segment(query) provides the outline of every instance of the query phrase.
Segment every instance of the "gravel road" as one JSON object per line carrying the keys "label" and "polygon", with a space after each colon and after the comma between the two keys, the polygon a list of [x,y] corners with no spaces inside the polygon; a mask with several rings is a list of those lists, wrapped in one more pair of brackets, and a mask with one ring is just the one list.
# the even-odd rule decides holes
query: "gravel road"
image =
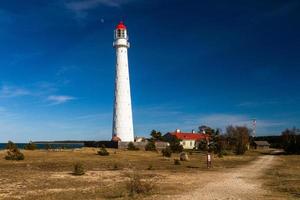
{"label": "gravel road", "polygon": [[260,157],[249,165],[238,168],[232,169],[226,172],[220,173],[211,173],[208,181],[207,176],[202,179],[199,176],[199,181],[207,181],[209,182],[203,186],[198,188],[192,192],[187,194],[170,197],[173,199],[188,200],[236,200],[240,199],[243,200],[266,199],[266,195],[270,193],[262,188],[262,179],[259,179],[266,169],[270,168],[275,159],[273,155],[267,155]]}

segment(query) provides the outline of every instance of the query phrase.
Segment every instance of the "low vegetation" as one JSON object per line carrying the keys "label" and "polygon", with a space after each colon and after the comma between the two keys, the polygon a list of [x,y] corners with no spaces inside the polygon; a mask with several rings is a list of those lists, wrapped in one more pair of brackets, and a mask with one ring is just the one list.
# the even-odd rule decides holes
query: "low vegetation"
{"label": "low vegetation", "polygon": [[37,148],[36,144],[31,141],[23,147],[25,148],[23,149],[28,150],[36,150]]}
{"label": "low vegetation", "polygon": [[6,160],[24,160],[25,157],[23,153],[22,154],[18,148],[12,148],[14,149],[7,150],[7,155],[5,157]]}
{"label": "low vegetation", "polygon": [[[99,149],[95,148],[84,148],[77,151],[47,151],[43,150],[27,151],[23,151],[26,158],[23,162],[8,162],[4,159],[0,160],[0,184],[1,188],[0,199],[7,200],[11,200],[22,199],[26,200],[33,199],[70,199],[74,200],[85,199],[107,199],[111,198],[126,199],[130,192],[139,199],[148,198],[147,195],[162,195],[179,194],[196,185],[193,181],[184,182],[184,187],[178,188],[178,182],[186,180],[181,176],[175,176],[177,180],[168,178],[176,174],[183,174],[192,178],[194,173],[205,173],[207,169],[206,166],[206,158],[204,154],[194,153],[189,156],[189,162],[180,162],[180,165],[174,165],[174,159],[163,159],[161,155],[152,152],[144,151],[129,151],[117,149],[109,152],[117,151],[117,154],[112,153],[108,156],[104,156],[100,158],[95,153]],[[221,159],[214,156],[213,163],[213,170],[217,170],[221,171],[225,168],[230,168],[245,164],[255,159],[260,154],[250,151],[243,156],[229,155]],[[140,177],[140,182],[143,184],[151,183],[150,186],[142,186],[147,188],[144,193],[139,189],[135,190],[129,185],[136,185],[130,177],[132,175],[127,175],[128,169],[135,169]],[[85,173],[84,177],[78,176],[74,176],[75,169],[74,160],[85,165],[77,165],[76,169],[82,174],[82,170],[90,173]],[[15,184],[11,185],[11,181],[21,184],[24,189],[20,190]],[[161,179],[167,181],[158,185],[154,184]],[[179,159],[179,154],[173,152],[172,157]],[[0,156],[4,157],[7,151],[0,151]],[[197,178],[196,182],[200,181]]]}
{"label": "low vegetation", "polygon": [[145,150],[148,151],[156,151],[156,149],[155,142],[152,140],[148,141],[148,142],[145,147]]}
{"label": "low vegetation", "polygon": [[172,151],[170,147],[166,147],[166,148],[162,150],[162,155],[165,157],[171,157],[172,153]]}
{"label": "low vegetation", "polygon": [[181,165],[180,160],[178,159],[174,159],[174,165]]}
{"label": "low vegetation", "polygon": [[16,144],[11,141],[8,141],[7,145],[6,143],[5,149],[8,149],[9,150],[17,148]]}
{"label": "low vegetation", "polygon": [[108,156],[109,154],[109,153],[106,149],[104,145],[102,145],[102,146],[98,152],[98,155],[103,156]]}
{"label": "low vegetation", "polygon": [[20,160],[24,160],[25,157],[23,153],[21,153],[17,146],[11,141],[10,140],[6,146],[7,151],[7,155],[5,157],[6,160],[16,160],[16,161]]}
{"label": "low vegetation", "polygon": [[133,142],[129,142],[128,145],[127,149],[131,151],[136,151],[140,149],[136,147]]}
{"label": "low vegetation", "polygon": [[300,199],[300,172],[299,174],[300,168],[300,157],[297,155],[283,155],[281,156],[277,156],[278,161],[275,166],[273,166],[268,171],[267,169],[266,175],[262,177],[265,182],[265,186],[264,187],[273,191],[275,196],[276,195],[284,197],[283,199]]}
{"label": "low vegetation", "polygon": [[151,193],[154,190],[155,186],[154,182],[148,179],[146,179],[140,174],[135,171],[134,171],[129,174],[129,179],[126,185],[129,196],[134,197],[132,196],[141,195],[147,195]]}
{"label": "low vegetation", "polygon": [[73,172],[73,174],[78,176],[86,174],[85,173],[85,172],[83,164],[80,162],[76,162],[73,167],[74,167]]}

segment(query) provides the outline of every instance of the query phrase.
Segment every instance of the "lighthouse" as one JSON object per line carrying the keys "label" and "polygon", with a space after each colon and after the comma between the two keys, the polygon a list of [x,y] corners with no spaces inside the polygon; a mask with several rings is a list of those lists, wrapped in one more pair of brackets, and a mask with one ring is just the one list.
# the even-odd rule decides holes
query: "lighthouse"
{"label": "lighthouse", "polygon": [[129,73],[128,62],[128,49],[130,45],[128,41],[127,29],[123,22],[120,22],[116,27],[114,34],[114,39],[113,46],[116,52],[116,62],[115,85],[114,100],[113,123],[113,129],[112,131],[113,137],[117,137],[121,139],[120,140],[125,142],[134,141],[134,136],[132,114],[131,98],[130,85]]}

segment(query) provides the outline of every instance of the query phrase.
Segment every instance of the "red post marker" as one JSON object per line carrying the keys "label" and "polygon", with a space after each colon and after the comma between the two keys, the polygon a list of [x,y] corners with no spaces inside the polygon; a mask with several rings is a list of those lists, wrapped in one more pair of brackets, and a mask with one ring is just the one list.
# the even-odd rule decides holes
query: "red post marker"
{"label": "red post marker", "polygon": [[211,168],[212,166],[212,161],[211,154],[209,153],[207,153],[207,168]]}

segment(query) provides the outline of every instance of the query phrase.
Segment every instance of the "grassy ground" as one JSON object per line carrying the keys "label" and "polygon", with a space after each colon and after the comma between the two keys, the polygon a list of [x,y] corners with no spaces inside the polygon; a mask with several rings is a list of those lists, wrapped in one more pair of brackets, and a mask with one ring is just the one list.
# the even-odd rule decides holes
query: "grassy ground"
{"label": "grassy ground", "polygon": [[267,171],[265,176],[263,177],[265,180],[265,187],[274,191],[274,195],[275,194],[279,197],[284,197],[288,199],[300,199],[300,156],[298,155],[282,155],[277,157],[277,162],[272,168]]}
{"label": "grassy ground", "polygon": [[[113,198],[126,199],[130,192],[130,185],[135,179],[131,177],[137,176],[141,177],[139,185],[143,189],[151,191],[151,195],[163,195],[174,194],[186,191],[186,188],[192,189],[199,180],[192,175],[195,174],[217,171],[221,171],[225,168],[230,168],[250,162],[260,155],[258,152],[249,151],[245,156],[238,156],[230,155],[223,158],[213,157],[213,169],[206,169],[206,158],[204,154],[195,154],[189,155],[191,161],[185,162],[181,162],[181,165],[174,165],[173,158],[178,158],[178,154],[174,154],[168,159],[155,152],[114,150],[109,150],[110,156],[100,156],[96,154],[97,149],[89,148],[78,151],[49,152],[44,150],[26,151],[22,151],[25,155],[25,161],[8,161],[3,159],[5,155],[5,151],[0,151],[0,199],[88,199],[104,199]],[[76,162],[82,162],[87,172],[82,176],[76,176],[72,175],[73,165]],[[181,182],[181,188],[177,185]]]}

